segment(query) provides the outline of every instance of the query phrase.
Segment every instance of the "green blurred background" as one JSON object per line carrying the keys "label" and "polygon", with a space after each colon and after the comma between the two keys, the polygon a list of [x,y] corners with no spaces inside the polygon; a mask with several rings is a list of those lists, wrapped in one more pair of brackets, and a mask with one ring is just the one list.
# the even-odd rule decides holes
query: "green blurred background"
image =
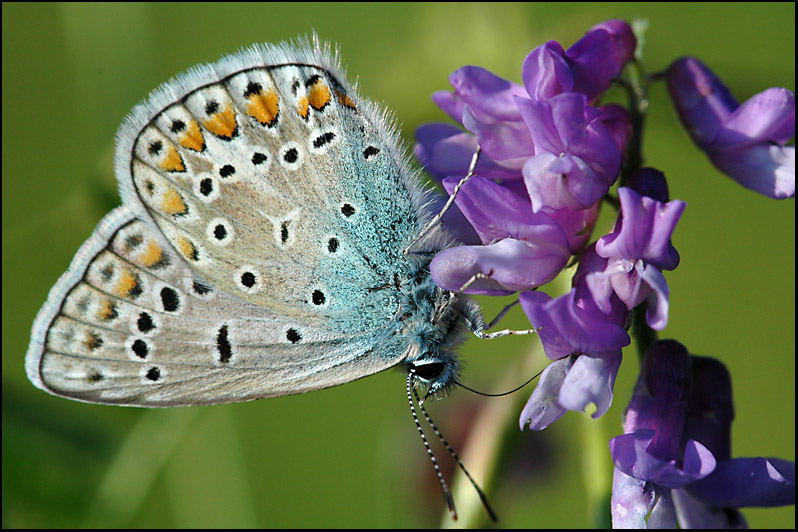
{"label": "green blurred background", "polygon": [[[393,109],[408,143],[421,123],[447,120],[428,98],[433,91],[448,88],[447,74],[464,64],[476,64],[518,82],[522,60],[532,48],[552,38],[568,46],[593,25],[608,18],[649,19],[644,66],[654,72],[684,53],[700,56],[730,87],[740,101],[773,85],[794,89],[794,4],[528,4],[178,4],[70,5],[3,4],[2,355],[2,511],[4,527],[427,527],[445,523],[440,492],[407,408],[402,372],[390,371],[340,387],[304,395],[233,405],[154,411],[87,405],[52,397],[32,388],[22,368],[31,324],[48,291],[97,222],[118,201],[112,169],[113,133],[130,108],[171,75],[254,42],[283,40],[315,30],[323,40],[339,43],[350,79],[359,77],[361,92]],[[689,203],[673,239],[683,263],[667,276],[672,293],[669,325],[661,336],[680,339],[693,353],[721,357],[732,373],[736,403],[733,456],[774,456],[795,460],[795,267],[794,200],[775,202],[743,189],[719,174],[693,146],[677,120],[663,84],[653,87],[645,148],[647,163],[666,171],[673,196]],[[510,397],[486,400],[458,389],[446,400],[429,402],[429,410],[481,482],[492,458],[497,464],[485,487],[504,527],[589,527],[601,522],[611,469],[605,441],[620,431],[620,418],[639,368],[634,346],[626,350],[611,410],[599,421],[571,412],[544,432],[518,432],[518,414],[532,387]],[[508,389],[544,366],[533,337],[511,337],[488,342],[469,339],[461,349],[466,365],[463,381],[486,392]],[[795,527],[795,507],[743,510],[752,527]],[[508,327],[525,328],[525,317],[517,309],[506,318]],[[507,300],[481,298],[490,318]],[[470,491],[455,494],[465,516]],[[605,212],[598,231],[608,230],[613,217]],[[450,475],[450,459],[438,450],[439,460]]]}

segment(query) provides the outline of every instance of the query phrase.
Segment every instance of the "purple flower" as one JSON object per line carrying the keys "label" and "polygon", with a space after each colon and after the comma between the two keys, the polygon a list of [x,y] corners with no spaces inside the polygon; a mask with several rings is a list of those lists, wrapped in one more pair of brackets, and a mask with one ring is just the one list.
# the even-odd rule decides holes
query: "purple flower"
{"label": "purple flower", "polygon": [[486,156],[496,161],[503,161],[506,166],[519,168],[525,158],[534,153],[534,147],[530,134],[515,105],[514,98],[518,96],[527,97],[523,87],[499,77],[480,67],[466,66],[457,70],[450,75],[449,80],[456,92],[439,91],[433,94],[432,100],[455,120],[476,136],[476,139]]}
{"label": "purple flower", "polygon": [[[686,206],[684,202],[677,200],[664,203],[650,197],[641,195],[626,186],[617,190],[622,209],[613,232],[599,239],[596,244],[596,252],[600,256],[608,259],[607,267],[602,273],[594,275],[588,282],[595,288],[599,306],[606,309],[610,303],[605,298],[598,298],[599,286],[606,287],[608,281],[614,293],[631,309],[648,299],[647,322],[653,329],[663,329],[667,324],[669,288],[661,270],[672,270],[679,264],[679,256],[671,242],[671,235]],[[645,169],[641,171],[658,178],[661,174],[653,169]]]}
{"label": "purple flower", "polygon": [[[464,292],[475,294],[504,295],[523,290],[528,290],[551,281],[565,265],[571,254],[567,238],[555,220],[544,213],[533,213],[528,198],[490,180],[475,176],[461,190],[456,199],[456,204],[481,239],[483,246],[463,246],[447,249],[437,255],[430,264],[431,277],[440,287],[457,292],[476,274],[482,274],[488,277],[471,284]],[[456,184],[457,179],[444,179],[444,185],[450,192]]]}
{"label": "purple flower", "polygon": [[555,41],[551,41],[533,50],[525,59],[522,69],[522,78],[527,92],[534,99],[539,100],[548,99],[564,92],[578,92],[584,94],[591,101],[611,86],[633,54],[636,42],[633,32],[627,23],[621,20],[610,20],[594,27],[566,51]]}
{"label": "purple flower", "polygon": [[612,501],[613,527],[618,528],[675,527],[677,522],[682,527],[733,527],[745,522],[733,508],[751,505],[794,504],[794,463],[774,459],[728,459],[732,417],[731,384],[725,366],[713,359],[691,356],[681,344],[670,339],[653,343],[647,351],[635,390],[625,415],[624,434],[610,440],[610,450],[615,466]]}
{"label": "purple flower", "polygon": [[784,146],[795,133],[795,92],[780,88],[771,88],[752,97],[742,105],[738,104],[726,86],[700,61],[691,57],[685,57],[674,62],[668,69],[668,87],[680,118],[695,143],[705,152],[716,167],[745,187],[775,199],[793,197],[795,193],[795,146]]}
{"label": "purple flower", "polygon": [[601,121],[601,110],[588,106],[585,94],[571,92],[557,95],[547,100],[516,99],[516,103],[529,128],[537,151],[536,155],[528,159],[523,168],[524,181],[536,212],[547,206],[555,209],[566,208],[574,210],[589,208],[605,195],[618,176],[621,164],[621,154],[612,133]]}
{"label": "purple flower", "polygon": [[542,373],[539,382],[521,413],[519,423],[521,430],[528,424],[531,430],[542,430],[558,419],[568,410],[583,411],[592,403],[597,408],[592,417],[597,418],[603,415],[611,406],[615,379],[622,359],[621,349],[606,352],[569,356],[551,363]]}

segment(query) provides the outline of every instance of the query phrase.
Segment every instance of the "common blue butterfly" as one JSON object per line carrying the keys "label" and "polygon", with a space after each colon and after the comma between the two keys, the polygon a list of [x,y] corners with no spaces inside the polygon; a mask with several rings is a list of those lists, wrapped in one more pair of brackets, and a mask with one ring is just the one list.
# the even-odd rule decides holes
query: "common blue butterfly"
{"label": "common blue butterfly", "polygon": [[123,204],[109,213],[80,248],[66,273],[56,283],[34,321],[25,370],[35,386],[52,394],[85,402],[147,407],[166,407],[236,402],[305,392],[348,382],[398,365],[408,368],[407,393],[416,425],[425,443],[453,515],[454,505],[417,419],[412,395],[434,429],[415,387],[437,395],[456,381],[459,366],[453,350],[466,326],[480,336],[488,336],[477,305],[465,296],[437,288],[427,267],[434,254],[456,242],[433,220],[430,193],[422,189],[386,112],[362,97],[347,83],[336,56],[315,41],[298,44],[257,45],[211,64],[198,66],[162,85],[132,110],[117,133],[115,168]]}

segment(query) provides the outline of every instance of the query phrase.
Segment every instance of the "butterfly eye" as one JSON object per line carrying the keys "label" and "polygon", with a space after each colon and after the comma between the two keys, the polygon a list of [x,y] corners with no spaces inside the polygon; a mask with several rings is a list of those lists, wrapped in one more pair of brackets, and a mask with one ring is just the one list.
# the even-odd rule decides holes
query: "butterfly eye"
{"label": "butterfly eye", "polygon": [[444,371],[444,362],[432,362],[430,363],[420,364],[411,366],[415,375],[420,378],[427,381],[433,381],[438,379]]}

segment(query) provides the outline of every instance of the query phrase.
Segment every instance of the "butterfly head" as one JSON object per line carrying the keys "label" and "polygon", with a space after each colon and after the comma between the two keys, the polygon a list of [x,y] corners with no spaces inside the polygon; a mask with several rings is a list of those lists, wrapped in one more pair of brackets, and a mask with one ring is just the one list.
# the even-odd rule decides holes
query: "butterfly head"
{"label": "butterfly head", "polygon": [[426,388],[426,392],[424,400],[430,396],[442,394],[456,381],[458,375],[459,365],[453,355],[446,353],[438,353],[436,357],[424,358],[409,363],[409,370],[415,385],[420,385]]}

